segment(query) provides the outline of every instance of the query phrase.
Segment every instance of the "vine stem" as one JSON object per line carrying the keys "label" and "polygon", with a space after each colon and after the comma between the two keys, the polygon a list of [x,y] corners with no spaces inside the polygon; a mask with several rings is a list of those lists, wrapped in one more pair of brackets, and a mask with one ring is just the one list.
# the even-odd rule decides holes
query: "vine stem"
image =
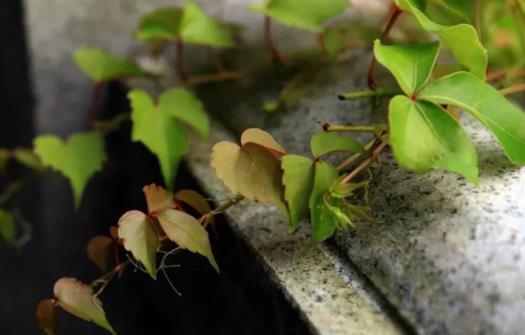
{"label": "vine stem", "polygon": [[379,89],[374,90],[370,89],[372,90],[367,90],[352,92],[350,92],[338,95],[339,100],[353,100],[371,97],[390,97],[394,96],[399,93],[395,92],[389,91],[387,91]]}
{"label": "vine stem", "polygon": [[179,37],[176,41],[176,68],[177,74],[180,80],[184,82],[188,81],[188,74],[185,68],[184,61],[184,46],[182,41]]}
{"label": "vine stem", "polygon": [[347,175],[346,177],[342,179],[340,183],[343,184],[348,183],[360,173],[373,163],[377,158],[380,153],[387,145],[387,143],[380,140],[378,140],[382,142],[372,151],[370,157],[365,160],[358,166],[348,174]]}
{"label": "vine stem", "polygon": [[207,48],[209,56],[214,65],[219,72],[227,72],[227,71],[216,49],[210,46],[207,47]]}
{"label": "vine stem", "polygon": [[508,95],[517,93],[525,91],[525,83],[521,83],[499,90],[499,92],[503,95]]}
{"label": "vine stem", "polygon": [[94,84],[92,91],[91,105],[90,114],[90,124],[93,125],[96,123],[97,117],[99,115],[101,106],[101,98],[104,87],[105,82],[98,82]]}
{"label": "vine stem", "polygon": [[353,154],[343,161],[337,165],[336,169],[340,172],[341,171],[352,164],[356,161],[362,156],[366,153],[376,144],[377,138],[374,138],[373,140],[369,142],[364,146],[365,150],[364,152],[356,153]]}
{"label": "vine stem", "polygon": [[213,82],[233,80],[237,80],[243,77],[244,74],[242,72],[226,71],[225,72],[221,72],[214,74],[199,75],[193,76],[186,80],[189,86],[195,86]]}
{"label": "vine stem", "polygon": [[270,55],[272,59],[275,63],[282,63],[282,58],[279,52],[275,46],[273,42],[271,27],[271,19],[269,16],[265,16],[264,19],[264,36],[265,44],[266,48]]}
{"label": "vine stem", "polygon": [[322,127],[324,131],[329,132],[375,132],[379,129],[383,130],[387,128],[387,126],[383,124],[373,125],[339,125],[335,124],[323,123]]}
{"label": "vine stem", "polygon": [[[394,2],[392,5],[391,15],[389,17],[387,24],[380,37],[381,44],[385,41],[389,34],[395,23],[399,17],[403,12]],[[377,59],[373,56],[370,66],[368,74],[368,85],[371,90],[376,90],[377,87],[376,78]]]}

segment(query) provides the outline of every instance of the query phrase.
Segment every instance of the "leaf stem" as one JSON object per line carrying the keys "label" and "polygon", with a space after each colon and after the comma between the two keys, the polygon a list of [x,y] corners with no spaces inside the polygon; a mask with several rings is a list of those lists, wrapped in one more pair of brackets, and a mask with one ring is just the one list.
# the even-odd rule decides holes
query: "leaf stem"
{"label": "leaf stem", "polygon": [[365,160],[358,166],[344,177],[341,181],[341,185],[349,182],[374,162],[377,158],[380,153],[387,145],[387,143],[382,141],[383,140],[378,139],[379,142],[380,140],[380,144],[371,152],[370,157]]}
{"label": "leaf stem", "polygon": [[499,92],[503,95],[509,95],[517,93],[524,92],[525,90],[525,83],[521,83],[499,90]]}
{"label": "leaf stem", "polygon": [[233,80],[237,80],[243,77],[244,74],[241,72],[228,71],[226,72],[221,72],[213,74],[198,75],[190,77],[187,81],[188,86],[195,86],[215,82]]}
{"label": "leaf stem", "polygon": [[185,68],[184,59],[184,46],[182,41],[179,37],[176,41],[176,68],[177,74],[179,78],[182,82],[184,82],[188,81],[189,76]]}
{"label": "leaf stem", "polygon": [[[385,27],[380,37],[380,41],[383,43],[388,36],[395,23],[399,17],[403,12],[394,2],[392,5],[391,14]],[[373,56],[370,66],[368,74],[368,85],[371,90],[376,90],[377,87],[376,78],[377,59]]]}
{"label": "leaf stem", "polygon": [[324,131],[331,132],[370,132],[374,133],[380,130],[385,130],[388,126],[384,124],[372,125],[339,125],[335,124],[323,123],[322,127]]}
{"label": "leaf stem", "polygon": [[269,16],[265,16],[264,19],[264,35],[265,45],[267,50],[271,57],[273,62],[278,63],[282,63],[282,58],[279,52],[275,46],[273,42],[271,27],[271,19]]}
{"label": "leaf stem", "polygon": [[227,71],[216,49],[210,46],[207,47],[207,48],[209,56],[214,65],[219,72],[227,72]]}
{"label": "leaf stem", "polygon": [[362,156],[366,153],[369,152],[372,147],[373,147],[377,140],[377,138],[374,138],[373,140],[369,142],[364,146],[365,150],[364,152],[356,153],[353,154],[349,157],[343,161],[336,167],[337,171],[341,171],[352,164],[356,161]]}
{"label": "leaf stem", "polygon": [[386,91],[381,89],[378,89],[374,90],[366,90],[350,92],[338,95],[339,100],[351,100],[367,98],[372,97],[390,97],[394,96],[398,94],[398,92],[388,91]]}
{"label": "leaf stem", "polygon": [[90,124],[93,126],[96,122],[98,116],[100,112],[101,106],[101,98],[105,83],[106,82],[98,82],[94,84],[92,91],[91,105],[90,114]]}

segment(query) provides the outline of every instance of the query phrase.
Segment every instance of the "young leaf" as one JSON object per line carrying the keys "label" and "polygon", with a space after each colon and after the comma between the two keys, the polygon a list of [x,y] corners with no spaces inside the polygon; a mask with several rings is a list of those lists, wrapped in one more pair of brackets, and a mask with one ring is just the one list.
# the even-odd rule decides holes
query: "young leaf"
{"label": "young leaf", "polygon": [[310,214],[312,227],[313,237],[316,242],[322,242],[333,235],[338,225],[338,219],[328,209],[325,202],[325,197],[333,183],[337,181],[339,176],[335,167],[328,163],[323,161],[318,161],[315,165],[315,174],[313,188],[309,201]]}
{"label": "young leaf", "polygon": [[464,176],[472,183],[479,184],[479,173],[477,165],[477,154],[474,145],[463,129],[453,117],[440,107],[429,102],[423,101],[414,101],[405,96],[397,96],[391,100],[389,114],[391,134],[390,138],[394,154],[398,163],[402,166],[420,173],[425,173],[432,169],[444,169],[458,173]]}
{"label": "young leaf", "polygon": [[173,194],[162,187],[154,184],[151,184],[144,187],[143,190],[146,200],[149,214],[153,214],[169,208],[174,208],[175,204],[173,200]]}
{"label": "young leaf", "polygon": [[510,102],[491,86],[468,72],[459,72],[439,79],[432,82],[421,91],[420,98],[431,101],[438,104],[449,104],[464,109],[475,117],[486,127],[492,131],[502,146],[506,154],[513,163],[519,165],[525,165],[525,113]]}
{"label": "young leaf", "polygon": [[283,157],[281,165],[284,172],[283,175],[283,183],[285,187],[284,197],[287,203],[290,215],[290,230],[292,231],[296,230],[299,224],[300,220],[307,216],[309,208],[308,207],[310,195],[312,191],[314,175],[314,166],[313,161],[303,156],[293,155],[290,154]]}
{"label": "young leaf", "polygon": [[113,246],[113,242],[112,238],[105,236],[96,236],[92,238],[88,241],[86,249],[88,257],[99,269],[103,272],[107,271],[110,258],[112,254]]}
{"label": "young leaf", "polygon": [[321,1],[317,0],[265,0],[264,5],[254,5],[250,8],[255,11],[271,17],[287,25],[320,33],[323,29],[323,24],[328,20],[344,12],[348,5],[348,0],[325,0]]}
{"label": "young leaf", "polygon": [[178,38],[180,31],[180,24],[184,10],[178,7],[163,7],[155,10],[143,16],[135,33],[136,38],[140,40],[174,40]]}
{"label": "young leaf", "polygon": [[487,51],[480,42],[476,31],[473,26],[466,24],[460,24],[452,26],[444,26],[434,22],[427,17],[424,12],[421,4],[415,0],[396,0],[397,5],[403,10],[412,13],[422,28],[437,35],[443,44],[454,56],[458,62],[464,66],[481,79],[485,78],[488,61]]}
{"label": "young leaf", "polygon": [[192,44],[201,44],[222,47],[229,47],[234,45],[234,43],[228,32],[225,28],[219,21],[209,17],[193,2],[190,1],[185,5],[184,12],[181,23],[181,37],[184,42]]}
{"label": "young leaf", "polygon": [[424,44],[402,45],[382,45],[380,41],[376,40],[374,44],[374,53],[379,63],[386,67],[395,77],[401,88],[409,97],[419,91],[427,82],[431,74],[437,59],[439,52],[439,42],[435,42]]}
{"label": "young leaf", "polygon": [[352,138],[342,136],[332,132],[320,132],[315,134],[311,139],[311,147],[312,153],[315,157],[319,157],[326,154],[337,151],[363,152],[364,150],[363,146],[358,142]]}
{"label": "young leaf", "polygon": [[125,213],[118,221],[118,235],[123,241],[124,248],[132,253],[135,258],[142,263],[147,271],[153,279],[156,279],[156,253],[159,248],[159,241],[158,236],[154,229],[152,224],[144,213],[136,210],[132,210]]}
{"label": "young leaf", "polygon": [[270,149],[282,155],[286,152],[281,145],[276,142],[272,135],[267,132],[257,128],[251,128],[246,130],[245,130],[241,136],[241,144],[245,145],[248,143],[255,143],[260,145],[268,149]]}
{"label": "young leaf", "polygon": [[16,241],[16,232],[15,221],[12,214],[4,209],[0,209],[0,237],[6,242],[13,245]]}
{"label": "young leaf", "polygon": [[180,161],[187,148],[187,137],[184,129],[176,119],[172,116],[172,110],[176,107],[166,103],[166,99],[161,96],[157,105],[153,101],[149,95],[143,90],[133,90],[127,95],[131,102],[132,111],[131,118],[133,123],[132,136],[132,140],[142,142],[147,148],[157,156],[164,180],[168,188],[172,188],[177,168]]}
{"label": "young leaf", "polygon": [[53,135],[43,135],[39,136],[34,139],[34,151],[40,158],[44,165],[49,166],[58,171],[68,178],[71,184],[74,194],[75,204],[78,208],[81,199],[82,193],[89,179],[93,174],[101,169],[106,158],[104,150],[104,142],[101,134],[94,132],[88,132],[84,133],[77,133],[70,136],[66,142]]}
{"label": "young leaf", "polygon": [[168,107],[172,116],[186,123],[196,130],[198,134],[204,138],[208,137],[209,131],[209,120],[202,103],[193,93],[183,88],[173,88],[163,93],[159,100],[159,104]]}
{"label": "young leaf", "polygon": [[218,178],[234,193],[238,193],[249,199],[255,200],[264,203],[272,203],[287,217],[287,209],[283,199],[282,180],[282,172],[279,159],[275,156],[271,149],[264,147],[257,143],[249,142],[241,147],[231,142],[224,141],[216,144],[213,148],[211,160],[211,164],[215,171]]}
{"label": "young leaf", "polygon": [[167,209],[157,214],[157,218],[162,228],[170,240],[176,243],[182,248],[193,252],[198,253],[207,258],[216,271],[219,272],[219,268],[213,255],[207,231],[206,230],[197,219],[186,213],[181,211],[171,209]]}
{"label": "young leaf", "polygon": [[103,328],[112,334],[116,334],[107,319],[100,300],[95,296],[91,287],[81,282],[74,278],[63,277],[56,282],[54,286],[54,294],[57,300],[57,304],[66,311],[77,317],[86,321],[90,321]]}
{"label": "young leaf", "polygon": [[174,197],[175,199],[184,203],[190,206],[198,212],[199,214],[204,215],[210,213],[212,210],[207,200],[199,193],[193,190],[182,190],[177,192]]}
{"label": "young leaf", "polygon": [[54,299],[45,299],[40,301],[37,307],[36,312],[36,316],[38,323],[40,329],[47,335],[55,335],[59,333],[57,333],[58,323],[58,319],[56,310],[54,304]]}
{"label": "young leaf", "polygon": [[139,77],[147,75],[135,62],[122,58],[115,57],[108,52],[102,49],[88,48],[79,48],[74,54],[74,59],[77,65],[95,82],[105,82],[118,79],[125,77]]}

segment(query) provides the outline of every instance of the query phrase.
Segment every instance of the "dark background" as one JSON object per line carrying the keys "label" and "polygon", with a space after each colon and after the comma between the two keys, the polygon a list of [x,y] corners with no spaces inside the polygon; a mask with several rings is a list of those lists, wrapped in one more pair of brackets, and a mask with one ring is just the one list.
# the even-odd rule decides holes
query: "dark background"
{"label": "dark background", "polygon": [[[152,182],[161,183],[156,160],[139,144],[130,143],[129,124],[120,131],[107,136],[108,160],[103,171],[90,181],[79,209],[75,212],[69,186],[65,178],[54,173],[25,190],[16,200],[32,229],[32,240],[20,249],[0,243],[0,334],[15,335],[39,334],[34,314],[38,300],[51,297],[54,281],[63,276],[73,276],[87,283],[101,275],[86,256],[85,244],[93,235],[107,234],[109,225],[115,225],[120,215],[129,209],[144,209],[141,187]],[[101,297],[110,321],[119,334],[303,334],[311,332],[299,314],[275,287],[248,246],[235,235],[223,220],[219,219],[211,233],[213,248],[221,269],[221,275],[216,274],[204,257],[182,252],[175,261],[183,266],[170,272],[171,279],[183,294],[180,298],[162,278],[155,282],[144,274],[127,270],[125,275],[108,286]],[[18,146],[30,147],[35,132],[33,118],[35,105],[32,93],[27,47],[24,32],[24,15],[21,1],[7,0],[0,3],[0,146],[12,148]],[[105,334],[104,330],[60,312],[60,334]],[[106,86],[103,113],[104,117],[111,117],[111,111],[126,109],[125,88],[117,83]],[[196,188],[196,184],[183,165],[178,176],[177,188]],[[1,187],[23,174],[23,168],[11,165],[7,174],[2,177]],[[127,168],[131,161],[134,168]]]}

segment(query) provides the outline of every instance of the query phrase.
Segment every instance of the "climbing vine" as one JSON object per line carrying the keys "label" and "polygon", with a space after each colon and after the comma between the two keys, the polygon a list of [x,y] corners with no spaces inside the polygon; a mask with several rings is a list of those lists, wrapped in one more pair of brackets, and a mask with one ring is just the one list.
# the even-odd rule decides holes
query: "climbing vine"
{"label": "climbing vine", "polygon": [[[525,165],[525,113],[504,97],[525,90],[523,55],[525,51],[525,4],[520,0],[495,1],[483,0],[394,0],[381,32],[356,34],[364,40],[373,40],[373,55],[368,75],[368,87],[360,91],[339,94],[341,100],[364,99],[389,100],[386,124],[354,125],[325,123],[310,140],[311,156],[291,154],[266,131],[255,128],[244,130],[238,143],[225,141],[215,144],[211,153],[211,164],[217,176],[236,196],[214,209],[202,195],[192,190],[172,191],[178,166],[187,150],[188,131],[194,131],[204,139],[210,134],[210,122],[203,104],[193,90],[197,86],[211,82],[234,80],[251,75],[249,70],[228,70],[220,58],[217,48],[238,47],[238,29],[233,25],[208,16],[192,1],[181,7],[165,7],[143,15],[133,36],[147,45],[152,54],[160,55],[172,44],[176,51],[174,70],[178,78],[178,86],[136,61],[115,56],[102,49],[84,48],[74,53],[74,60],[94,83],[91,111],[92,131],[72,134],[65,142],[53,134],[35,137],[33,149],[0,150],[0,164],[6,171],[18,163],[31,169],[27,175],[10,183],[0,196],[0,235],[7,243],[18,244],[20,213],[14,210],[13,195],[32,181],[54,170],[69,179],[76,207],[80,206],[83,192],[92,175],[102,169],[105,160],[104,135],[131,120],[131,140],[140,142],[157,157],[165,186],[149,185],[143,188],[148,212],[126,211],[107,236],[96,236],[87,243],[88,256],[105,274],[88,285],[73,278],[61,278],[55,284],[52,298],[41,301],[37,308],[37,320],[46,334],[57,334],[57,306],[114,334],[98,297],[111,280],[130,267],[144,271],[154,280],[161,274],[173,286],[165,269],[175,266],[169,263],[170,257],[184,250],[203,255],[217,272],[221,271],[212,251],[206,227],[214,222],[214,217],[244,199],[275,205],[294,232],[305,218],[310,218],[313,241],[322,243],[339,229],[356,228],[360,224],[374,221],[365,203],[373,174],[370,169],[384,150],[391,149],[399,166],[420,173],[443,169],[461,175],[474,185],[480,184],[476,147],[460,123],[459,112],[469,113],[492,133],[511,162],[517,166]],[[301,69],[294,68],[286,86],[275,99],[262,106],[265,111],[274,112],[308,94],[305,82],[318,65],[337,61],[357,36],[351,26],[330,21],[348,10],[348,0],[267,0],[250,8],[261,15],[263,40],[273,67],[286,67],[295,57],[281,53],[272,34],[272,20],[319,35],[320,44],[313,61]],[[153,82],[157,94],[138,88],[128,92],[131,114],[118,114],[112,121],[97,121],[102,89],[109,81],[137,78]],[[209,74],[191,74],[185,66],[184,52],[185,45],[197,45],[210,54],[217,72]],[[406,20],[419,28],[418,43],[394,42],[390,34],[400,20]],[[390,72],[398,85],[393,87],[379,81],[376,73],[380,65]],[[367,144],[348,135],[364,131],[373,137]],[[345,153],[346,157],[334,164],[333,152]],[[128,259],[119,260],[119,248],[127,251]],[[447,54],[452,63],[437,60],[443,52]]]}

